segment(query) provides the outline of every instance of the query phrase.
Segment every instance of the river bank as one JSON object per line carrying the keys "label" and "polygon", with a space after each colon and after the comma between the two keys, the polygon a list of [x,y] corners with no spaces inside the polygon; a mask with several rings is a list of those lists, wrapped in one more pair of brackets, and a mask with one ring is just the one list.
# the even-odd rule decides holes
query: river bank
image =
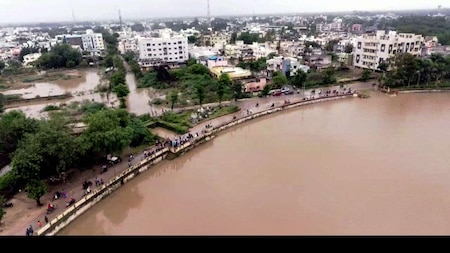
{"label": "river bank", "polygon": [[145,158],[140,162],[111,179],[104,185],[96,189],[90,194],[85,196],[71,207],[53,219],[47,224],[37,231],[37,235],[54,235],[95,204],[131,179],[150,168],[155,164],[167,158],[173,158],[182,155],[195,147],[213,139],[215,135],[224,130],[251,120],[285,110],[301,106],[340,99],[357,97],[357,94],[347,94],[330,97],[323,97],[315,99],[299,101],[293,103],[285,104],[269,109],[262,109],[261,111],[235,119],[230,122],[221,122],[220,117],[211,123],[214,127],[204,134],[189,142],[177,148],[165,148],[157,153],[153,156]]}

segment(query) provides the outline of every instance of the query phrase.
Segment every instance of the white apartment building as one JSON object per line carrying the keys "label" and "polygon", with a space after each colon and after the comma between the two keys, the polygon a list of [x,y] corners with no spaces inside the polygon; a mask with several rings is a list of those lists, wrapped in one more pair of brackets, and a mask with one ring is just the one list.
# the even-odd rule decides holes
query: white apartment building
{"label": "white apartment building", "polygon": [[123,54],[130,51],[132,52],[136,52],[138,50],[137,39],[124,39],[120,41],[119,41],[118,45],[118,49],[121,54]]}
{"label": "white apartment building", "polygon": [[172,65],[183,63],[188,60],[189,56],[188,51],[188,42],[187,37],[180,35],[170,36],[166,36],[155,38],[139,38],[138,41],[139,58],[139,62],[143,68],[165,64],[174,64]]}
{"label": "white apartment building", "polygon": [[95,33],[91,30],[90,29],[86,30],[86,34],[81,35],[83,49],[87,51],[100,51],[105,49],[105,47],[102,34],[100,33]]}
{"label": "white apartment building", "polygon": [[42,54],[40,53],[31,53],[33,54],[28,54],[23,57],[23,65],[28,66],[33,62],[37,60]]}
{"label": "white apartment building", "polygon": [[104,50],[105,46],[102,34],[100,33],[94,33],[92,29],[88,29],[85,34],[61,35],[57,35],[55,38],[57,43],[65,43],[69,44],[73,46],[80,46],[83,50],[91,52],[100,51]]}
{"label": "white apartment building", "polygon": [[301,64],[296,58],[292,57],[286,57],[278,56],[280,57],[275,57],[266,61],[267,65],[267,70],[275,72],[278,71],[285,73],[289,70],[290,76],[295,76],[295,75],[299,69],[300,70],[306,73],[307,73],[310,68],[309,66]]}
{"label": "white apartment building", "polygon": [[368,69],[377,70],[380,63],[385,62],[399,53],[409,53],[415,56],[421,56],[423,38],[422,35],[418,35],[409,33],[398,33],[395,31],[384,32],[386,31],[377,31],[376,33],[370,34],[366,34],[356,39],[356,46],[353,51],[354,55],[353,64],[356,67]]}

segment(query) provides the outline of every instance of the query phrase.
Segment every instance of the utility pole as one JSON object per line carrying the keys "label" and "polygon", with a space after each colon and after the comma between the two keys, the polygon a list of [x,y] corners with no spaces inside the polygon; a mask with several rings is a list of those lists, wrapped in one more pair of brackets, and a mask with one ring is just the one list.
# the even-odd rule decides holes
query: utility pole
{"label": "utility pole", "polygon": [[123,27],[122,26],[122,18],[120,9],[118,9],[119,23],[121,31],[122,31]]}
{"label": "utility pole", "polygon": [[210,0],[207,0],[207,11],[208,25],[210,29],[211,27],[211,31],[212,31],[211,22],[210,5]]}

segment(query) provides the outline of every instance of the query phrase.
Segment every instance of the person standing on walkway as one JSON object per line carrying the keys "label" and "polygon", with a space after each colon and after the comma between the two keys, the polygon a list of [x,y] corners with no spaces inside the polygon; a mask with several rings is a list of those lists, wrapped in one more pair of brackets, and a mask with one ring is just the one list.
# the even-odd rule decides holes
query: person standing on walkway
{"label": "person standing on walkway", "polygon": [[38,222],[37,222],[39,227],[42,227],[42,223],[39,219]]}
{"label": "person standing on walkway", "polygon": [[48,217],[46,215],[44,218],[46,225],[48,222]]}

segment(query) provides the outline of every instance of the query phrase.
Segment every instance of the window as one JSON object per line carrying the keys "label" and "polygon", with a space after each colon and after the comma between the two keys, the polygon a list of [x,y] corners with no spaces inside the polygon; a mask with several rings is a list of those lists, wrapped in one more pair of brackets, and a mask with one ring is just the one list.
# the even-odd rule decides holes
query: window
{"label": "window", "polygon": [[161,43],[164,45],[166,45],[166,42]]}
{"label": "window", "polygon": [[182,44],[182,41],[178,41],[178,44]]}
{"label": "window", "polygon": [[183,57],[184,56],[179,56],[179,59],[182,59]]}

